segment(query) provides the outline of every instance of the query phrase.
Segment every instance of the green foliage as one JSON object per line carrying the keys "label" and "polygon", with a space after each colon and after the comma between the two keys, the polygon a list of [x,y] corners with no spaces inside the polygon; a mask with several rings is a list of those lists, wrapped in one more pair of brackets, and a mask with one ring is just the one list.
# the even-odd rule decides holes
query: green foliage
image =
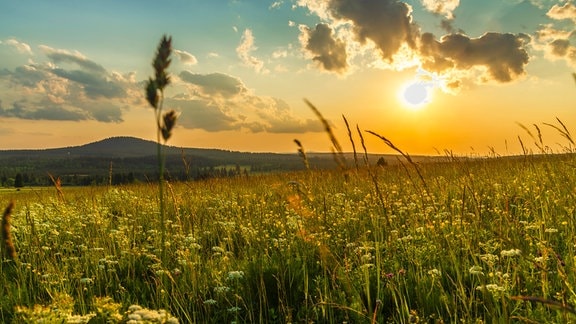
{"label": "green foliage", "polygon": [[[127,316],[131,304],[151,309],[165,309],[183,322],[219,323],[224,322],[377,322],[381,323],[436,322],[509,322],[513,321],[558,322],[574,321],[570,306],[576,304],[575,248],[576,216],[574,155],[549,155],[541,157],[506,158],[421,164],[419,169],[430,191],[426,195],[414,170],[397,165],[351,172],[345,181],[341,172],[311,171],[171,184],[167,186],[165,242],[161,240],[156,185],[145,184],[114,188],[64,188],[66,201],[58,200],[52,191],[21,191],[16,198],[12,234],[20,262],[1,262],[0,291],[0,321],[7,322],[28,316],[51,316],[58,319]],[[42,313],[66,301],[56,312]],[[373,176],[380,189],[377,193]]]}

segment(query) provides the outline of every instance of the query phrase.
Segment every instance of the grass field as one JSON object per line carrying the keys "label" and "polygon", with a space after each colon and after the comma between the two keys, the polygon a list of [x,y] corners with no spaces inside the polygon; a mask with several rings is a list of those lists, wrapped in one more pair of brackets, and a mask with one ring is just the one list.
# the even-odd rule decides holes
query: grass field
{"label": "grass field", "polygon": [[161,247],[157,184],[114,187],[64,188],[61,196],[54,190],[0,191],[2,207],[15,200],[10,233],[18,255],[16,260],[5,257],[1,265],[0,322],[96,323],[177,322],[219,323],[244,322],[277,323],[368,323],[575,322],[575,306],[576,156],[567,154],[421,164],[419,176],[411,164],[364,170],[299,172],[185,183],[166,184],[166,241]]}

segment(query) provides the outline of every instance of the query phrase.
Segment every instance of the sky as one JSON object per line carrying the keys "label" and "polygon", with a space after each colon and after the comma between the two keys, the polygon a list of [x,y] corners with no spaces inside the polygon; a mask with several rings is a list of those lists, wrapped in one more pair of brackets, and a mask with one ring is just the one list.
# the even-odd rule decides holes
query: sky
{"label": "sky", "polygon": [[179,118],[168,145],[259,152],[297,152],[296,138],[308,152],[330,151],[332,144],[321,123],[305,101],[312,103],[329,122],[345,152],[353,150],[343,118],[348,120],[357,149],[361,149],[358,129],[362,131],[368,152],[395,153],[379,139],[363,131],[370,130],[382,135],[408,154],[508,155],[521,153],[523,148],[535,150],[539,131],[546,149],[557,152],[570,148],[570,142],[557,131],[565,128],[576,136],[576,84],[572,75],[576,68],[576,4],[572,1],[528,0],[266,0],[162,1],[136,0],[52,0],[0,1],[0,149],[37,149],[80,145],[115,136],[133,136],[150,140],[156,140],[154,112],[145,99],[145,81],[154,74],[151,64],[162,35],[172,36],[171,84],[166,88],[164,108],[177,110]]}

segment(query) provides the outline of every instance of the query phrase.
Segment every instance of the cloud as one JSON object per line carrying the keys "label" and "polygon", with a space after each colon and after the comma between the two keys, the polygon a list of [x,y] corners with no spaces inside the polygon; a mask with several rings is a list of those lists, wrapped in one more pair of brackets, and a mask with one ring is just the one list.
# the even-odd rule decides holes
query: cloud
{"label": "cloud", "polygon": [[348,68],[346,46],[344,42],[334,37],[332,29],[328,24],[317,24],[315,29],[311,29],[306,26],[301,26],[300,29],[301,30],[300,41],[302,45],[311,55],[313,60],[319,63],[322,68],[328,71],[333,71],[339,73],[344,73]]}
{"label": "cloud", "polygon": [[75,64],[82,68],[91,72],[98,73],[107,73],[103,66],[92,61],[87,58],[79,52],[71,52],[66,50],[60,49],[56,49],[43,45],[39,45],[39,47],[44,54],[52,61],[57,64],[64,63],[70,63]]}
{"label": "cloud", "polygon": [[454,18],[453,11],[459,6],[460,0],[420,0],[425,9],[433,13],[444,16],[447,20],[453,20]]}
{"label": "cloud", "polygon": [[250,29],[246,29],[241,37],[241,41],[236,50],[238,57],[240,58],[244,65],[251,67],[257,72],[268,72],[264,68],[264,62],[261,60],[251,55],[251,53],[257,49],[254,45],[254,37]]}
{"label": "cloud", "polygon": [[105,98],[123,98],[126,94],[124,88],[120,84],[100,75],[79,70],[68,71],[60,68],[56,68],[50,71],[55,75],[75,82],[79,84],[83,85],[83,89],[86,96],[92,99]]}
{"label": "cloud", "polygon": [[174,52],[175,56],[184,64],[189,65],[196,65],[198,62],[195,56],[185,51],[175,49]]}
{"label": "cloud", "polygon": [[[456,31],[451,24],[455,11],[459,5],[459,0],[420,0],[425,9],[444,17],[441,27],[448,33],[438,39],[432,34],[424,31],[413,21],[411,5],[398,0],[298,0],[297,5],[306,7],[324,21],[313,30],[307,27],[301,27],[300,41],[303,50],[307,53],[312,53],[311,58],[319,63],[321,68],[341,73],[354,67],[359,58],[378,57],[370,66],[388,69],[401,70],[418,66],[436,73],[438,77],[445,79],[446,88],[453,88],[463,83],[457,78],[473,78],[475,82],[493,80],[499,82],[509,82],[525,74],[525,68],[530,59],[527,50],[532,38],[525,34],[517,34],[489,32],[476,38],[465,35],[463,31]],[[473,73],[482,73],[482,78],[473,77]]]}
{"label": "cloud", "polygon": [[5,41],[0,41],[0,44],[5,44],[10,46],[15,49],[20,53],[23,54],[32,55],[33,53],[30,46],[27,44],[19,41],[15,39],[9,39]]}
{"label": "cloud", "polygon": [[13,103],[11,108],[8,109],[0,108],[0,116],[5,117],[36,120],[49,120],[72,121],[85,120],[87,116],[77,111],[66,109],[61,106],[49,103],[43,103],[45,105],[31,104],[26,100],[21,100]]}
{"label": "cloud", "polygon": [[34,88],[37,84],[43,80],[45,80],[47,76],[45,72],[38,69],[32,65],[26,65],[22,66],[19,66],[14,69],[14,73],[4,69],[4,73],[0,72],[0,76],[4,75],[9,76],[13,79],[14,83],[30,88]]}
{"label": "cloud", "polygon": [[269,6],[269,10],[275,9],[279,9],[282,6],[283,2],[284,1],[275,1]]}
{"label": "cloud", "polygon": [[354,0],[332,0],[327,2],[328,6],[328,11],[333,18],[337,20],[349,22],[352,24],[352,30],[357,39],[363,44],[369,40],[373,42],[379,50],[383,59],[388,60],[392,60],[393,55],[399,51],[401,46],[405,44],[412,48],[416,45],[415,41],[418,35],[418,28],[412,21],[412,8],[407,4],[403,2],[394,0],[366,0],[362,1]]}
{"label": "cloud", "polygon": [[[41,51],[50,62],[44,63],[31,63],[17,66],[12,69],[6,69],[0,70],[0,86],[11,89],[6,95],[5,105],[0,112],[1,116],[26,119],[71,121],[69,120],[94,120],[102,122],[121,122],[123,111],[121,107],[142,103],[141,94],[142,90],[140,85],[136,82],[134,74],[129,73],[124,75],[114,72],[107,71],[103,66],[89,59],[80,53],[61,49],[56,49],[46,46],[40,46]],[[26,98],[25,102],[19,98]]]}
{"label": "cloud", "polygon": [[530,42],[530,37],[525,34],[513,34],[487,33],[477,38],[473,38],[460,34],[451,34],[443,36],[439,41],[435,40],[432,34],[426,33],[422,37],[421,54],[425,57],[424,68],[433,71],[440,72],[452,68],[463,70],[478,66],[486,68],[485,80],[494,80],[500,82],[508,82],[525,73],[525,66],[529,60],[529,56],[525,48],[526,44]]}
{"label": "cloud", "polygon": [[220,131],[241,130],[251,132],[290,133],[298,133],[314,131],[322,131],[321,125],[311,120],[303,120],[294,116],[288,104],[277,98],[256,95],[237,77],[221,73],[199,74],[184,71],[179,74],[179,79],[186,87],[188,93],[181,93],[174,97],[167,98],[166,106],[180,111],[179,125],[186,128],[201,129],[212,132]]}
{"label": "cloud", "polygon": [[570,1],[567,2],[561,6],[557,4],[551,7],[551,9],[547,12],[547,16],[554,19],[559,20],[567,19],[576,20],[576,6]]}
{"label": "cloud", "polygon": [[556,39],[549,43],[549,44],[552,54],[556,56],[562,57],[567,55],[571,47],[570,45],[570,41],[566,39]]}
{"label": "cloud", "polygon": [[189,84],[197,86],[197,91],[209,96],[214,95],[225,97],[232,97],[247,91],[240,79],[221,73],[201,74],[197,74],[186,71],[182,71],[179,75],[180,79]]}
{"label": "cloud", "polygon": [[572,44],[576,39],[576,32],[572,31],[567,31],[555,29],[552,24],[549,24],[544,26],[536,32],[536,40],[533,44],[534,49],[544,51],[544,57],[550,60],[557,60],[559,59],[564,60],[572,67],[576,67],[576,47]]}
{"label": "cloud", "polygon": [[193,100],[171,99],[166,99],[166,105],[179,111],[182,111],[178,119],[178,125],[190,129],[202,129],[211,132],[239,129],[240,128],[237,124],[238,120],[232,116],[223,111],[218,104],[207,100],[197,99]]}

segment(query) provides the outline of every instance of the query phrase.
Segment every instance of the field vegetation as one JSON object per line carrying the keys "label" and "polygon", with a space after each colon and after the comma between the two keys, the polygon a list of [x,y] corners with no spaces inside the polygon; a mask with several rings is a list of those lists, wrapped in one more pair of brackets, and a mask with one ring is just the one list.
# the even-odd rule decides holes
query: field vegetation
{"label": "field vegetation", "polygon": [[446,162],[419,164],[420,178],[409,164],[345,171],[309,171],[168,184],[165,205],[166,238],[162,247],[157,188],[155,183],[117,187],[63,188],[47,191],[2,192],[0,202],[5,206],[12,199],[16,204],[12,212],[11,236],[18,258],[4,257],[0,282],[0,320],[4,322],[49,318],[55,322],[85,322],[91,319],[114,321],[143,318],[130,313],[141,306],[168,321],[170,314],[182,322],[279,322],[419,323],[442,322],[569,322],[574,320],[575,276],[576,157],[572,154],[546,155],[458,161],[448,157]]}

